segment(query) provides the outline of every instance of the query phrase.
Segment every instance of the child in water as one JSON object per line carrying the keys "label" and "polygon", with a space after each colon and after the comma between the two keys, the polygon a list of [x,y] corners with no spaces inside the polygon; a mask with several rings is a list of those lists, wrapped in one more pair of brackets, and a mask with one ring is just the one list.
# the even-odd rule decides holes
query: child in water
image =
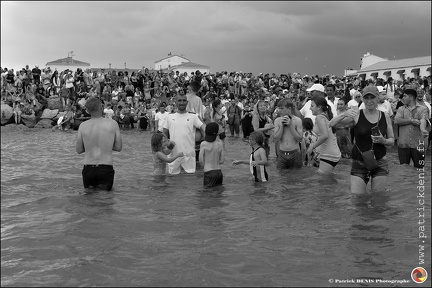
{"label": "child in water", "polygon": [[262,132],[258,131],[255,131],[250,134],[249,138],[249,142],[252,148],[252,152],[249,160],[234,160],[233,163],[234,165],[243,164],[250,164],[250,171],[253,176],[254,182],[264,182],[268,181],[268,175],[265,166],[268,166],[268,161],[266,151],[263,147],[264,143],[264,136]]}
{"label": "child in water", "polygon": [[311,118],[304,118],[302,122],[303,126],[303,138],[301,143],[302,151],[302,157],[304,166],[308,166],[309,167],[313,166],[318,167],[319,165],[319,161],[317,158],[318,155],[315,155],[316,152],[314,151],[311,153],[307,153],[308,149],[309,149],[310,145],[312,145],[316,142],[318,137],[317,136],[313,131],[313,123]]}
{"label": "child in water", "polygon": [[153,154],[154,168],[154,175],[164,175],[166,172],[166,168],[167,164],[172,162],[178,158],[184,156],[183,152],[180,152],[172,158],[168,158],[167,155],[170,154],[175,145],[175,143],[171,141],[167,141],[164,135],[160,133],[155,133],[157,134],[153,134],[151,141],[151,146]]}

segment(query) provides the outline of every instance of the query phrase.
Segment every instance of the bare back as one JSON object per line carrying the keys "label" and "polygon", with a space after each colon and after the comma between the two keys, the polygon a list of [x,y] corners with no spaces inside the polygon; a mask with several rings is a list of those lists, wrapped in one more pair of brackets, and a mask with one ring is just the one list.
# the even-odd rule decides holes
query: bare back
{"label": "bare back", "polygon": [[221,141],[219,140],[215,140],[217,141],[211,142],[204,141],[201,143],[200,150],[199,160],[204,166],[204,172],[221,169],[220,168],[220,163],[221,165],[224,161],[224,154],[223,145]]}
{"label": "bare back", "polygon": [[102,164],[111,165],[113,164],[112,151],[121,151],[122,145],[119,126],[116,121],[108,118],[93,118],[80,124],[78,132],[77,141],[76,145],[77,153],[81,154],[81,153],[85,152],[84,164],[89,165]]}

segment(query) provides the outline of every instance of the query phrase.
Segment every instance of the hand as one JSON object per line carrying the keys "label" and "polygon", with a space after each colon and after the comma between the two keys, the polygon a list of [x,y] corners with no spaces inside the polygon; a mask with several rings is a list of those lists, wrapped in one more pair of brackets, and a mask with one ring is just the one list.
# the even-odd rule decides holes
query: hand
{"label": "hand", "polygon": [[234,165],[236,165],[241,164],[241,160],[235,160],[231,163]]}
{"label": "hand", "polygon": [[425,129],[422,129],[421,131],[424,138],[427,138],[429,136],[429,132]]}
{"label": "hand", "polygon": [[411,119],[412,125],[419,126],[420,126],[420,120],[416,119],[412,119],[412,121]]}
{"label": "hand", "polygon": [[184,157],[184,153],[183,152],[179,152],[177,156],[180,157]]}
{"label": "hand", "polygon": [[359,112],[354,109],[349,109],[343,113],[344,117],[350,117],[354,119],[358,113]]}
{"label": "hand", "polygon": [[385,144],[386,139],[382,136],[384,135],[374,136],[372,134],[371,139],[372,137],[372,142],[374,143]]}

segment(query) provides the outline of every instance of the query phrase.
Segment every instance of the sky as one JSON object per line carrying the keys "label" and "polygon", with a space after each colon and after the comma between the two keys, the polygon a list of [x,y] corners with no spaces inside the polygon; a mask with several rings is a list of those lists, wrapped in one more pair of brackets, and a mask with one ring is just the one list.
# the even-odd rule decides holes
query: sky
{"label": "sky", "polygon": [[260,73],[297,73],[312,75],[334,74],[343,77],[345,67],[359,69],[361,58],[367,52],[390,60],[426,56],[431,55],[431,1],[334,2],[288,1],[116,1],[1,1],[1,66],[18,70],[28,65],[32,68],[37,64],[42,69],[48,62],[67,57],[72,50],[74,59],[89,63],[96,68],[118,68],[140,69],[144,67],[154,68],[154,63],[170,54],[182,55],[193,63],[210,66],[210,72],[231,71],[251,72],[256,75]]}

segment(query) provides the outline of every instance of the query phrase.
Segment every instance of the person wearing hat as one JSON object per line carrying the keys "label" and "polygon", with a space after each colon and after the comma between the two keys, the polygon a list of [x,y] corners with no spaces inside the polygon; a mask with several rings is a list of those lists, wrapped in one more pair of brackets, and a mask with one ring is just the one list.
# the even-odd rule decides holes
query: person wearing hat
{"label": "person wearing hat", "polygon": [[[365,194],[368,182],[371,181],[371,187],[373,192],[379,192],[384,190],[387,186],[387,180],[389,172],[389,168],[388,161],[386,157],[386,146],[394,146],[394,137],[391,119],[389,115],[377,109],[378,103],[379,91],[376,86],[370,85],[363,89],[362,97],[365,104],[365,109],[361,110],[355,109],[349,109],[345,112],[333,118],[329,123],[329,127],[353,127],[355,142],[352,149],[351,184],[351,192],[356,195],[360,195]],[[372,152],[375,159],[374,168],[368,168],[370,160],[364,158],[368,152]]]}
{"label": "person wearing hat", "polygon": [[305,91],[310,93],[310,97],[308,97],[308,100],[300,110],[301,115],[302,113],[303,118],[311,118],[314,123],[315,121],[315,117],[310,109],[311,105],[311,101],[310,99],[315,96],[316,96],[324,98],[325,96],[325,89],[323,85],[318,83],[315,83],[309,88]]}
{"label": "person wearing hat", "polygon": [[219,133],[219,125],[215,122],[211,122],[206,125],[205,130],[205,136],[204,141],[200,144],[199,161],[202,166],[204,171],[203,184],[206,187],[211,187],[223,184],[223,175],[219,165],[224,164],[225,154],[222,141],[217,137]]}
{"label": "person wearing hat", "polygon": [[[390,103],[387,99],[387,95],[385,90],[383,86],[376,86],[379,92],[378,100],[378,104],[377,109],[384,112],[389,114],[390,117],[393,117],[393,110]],[[365,103],[361,103],[361,104],[359,107],[359,109],[365,109]]]}
{"label": "person wearing hat", "polygon": [[411,158],[415,168],[423,168],[425,163],[425,141],[429,133],[426,129],[426,124],[428,120],[428,109],[417,102],[417,91],[409,86],[403,93],[403,101],[405,105],[398,108],[394,121],[399,127],[398,146],[398,155],[400,164],[410,164]]}

